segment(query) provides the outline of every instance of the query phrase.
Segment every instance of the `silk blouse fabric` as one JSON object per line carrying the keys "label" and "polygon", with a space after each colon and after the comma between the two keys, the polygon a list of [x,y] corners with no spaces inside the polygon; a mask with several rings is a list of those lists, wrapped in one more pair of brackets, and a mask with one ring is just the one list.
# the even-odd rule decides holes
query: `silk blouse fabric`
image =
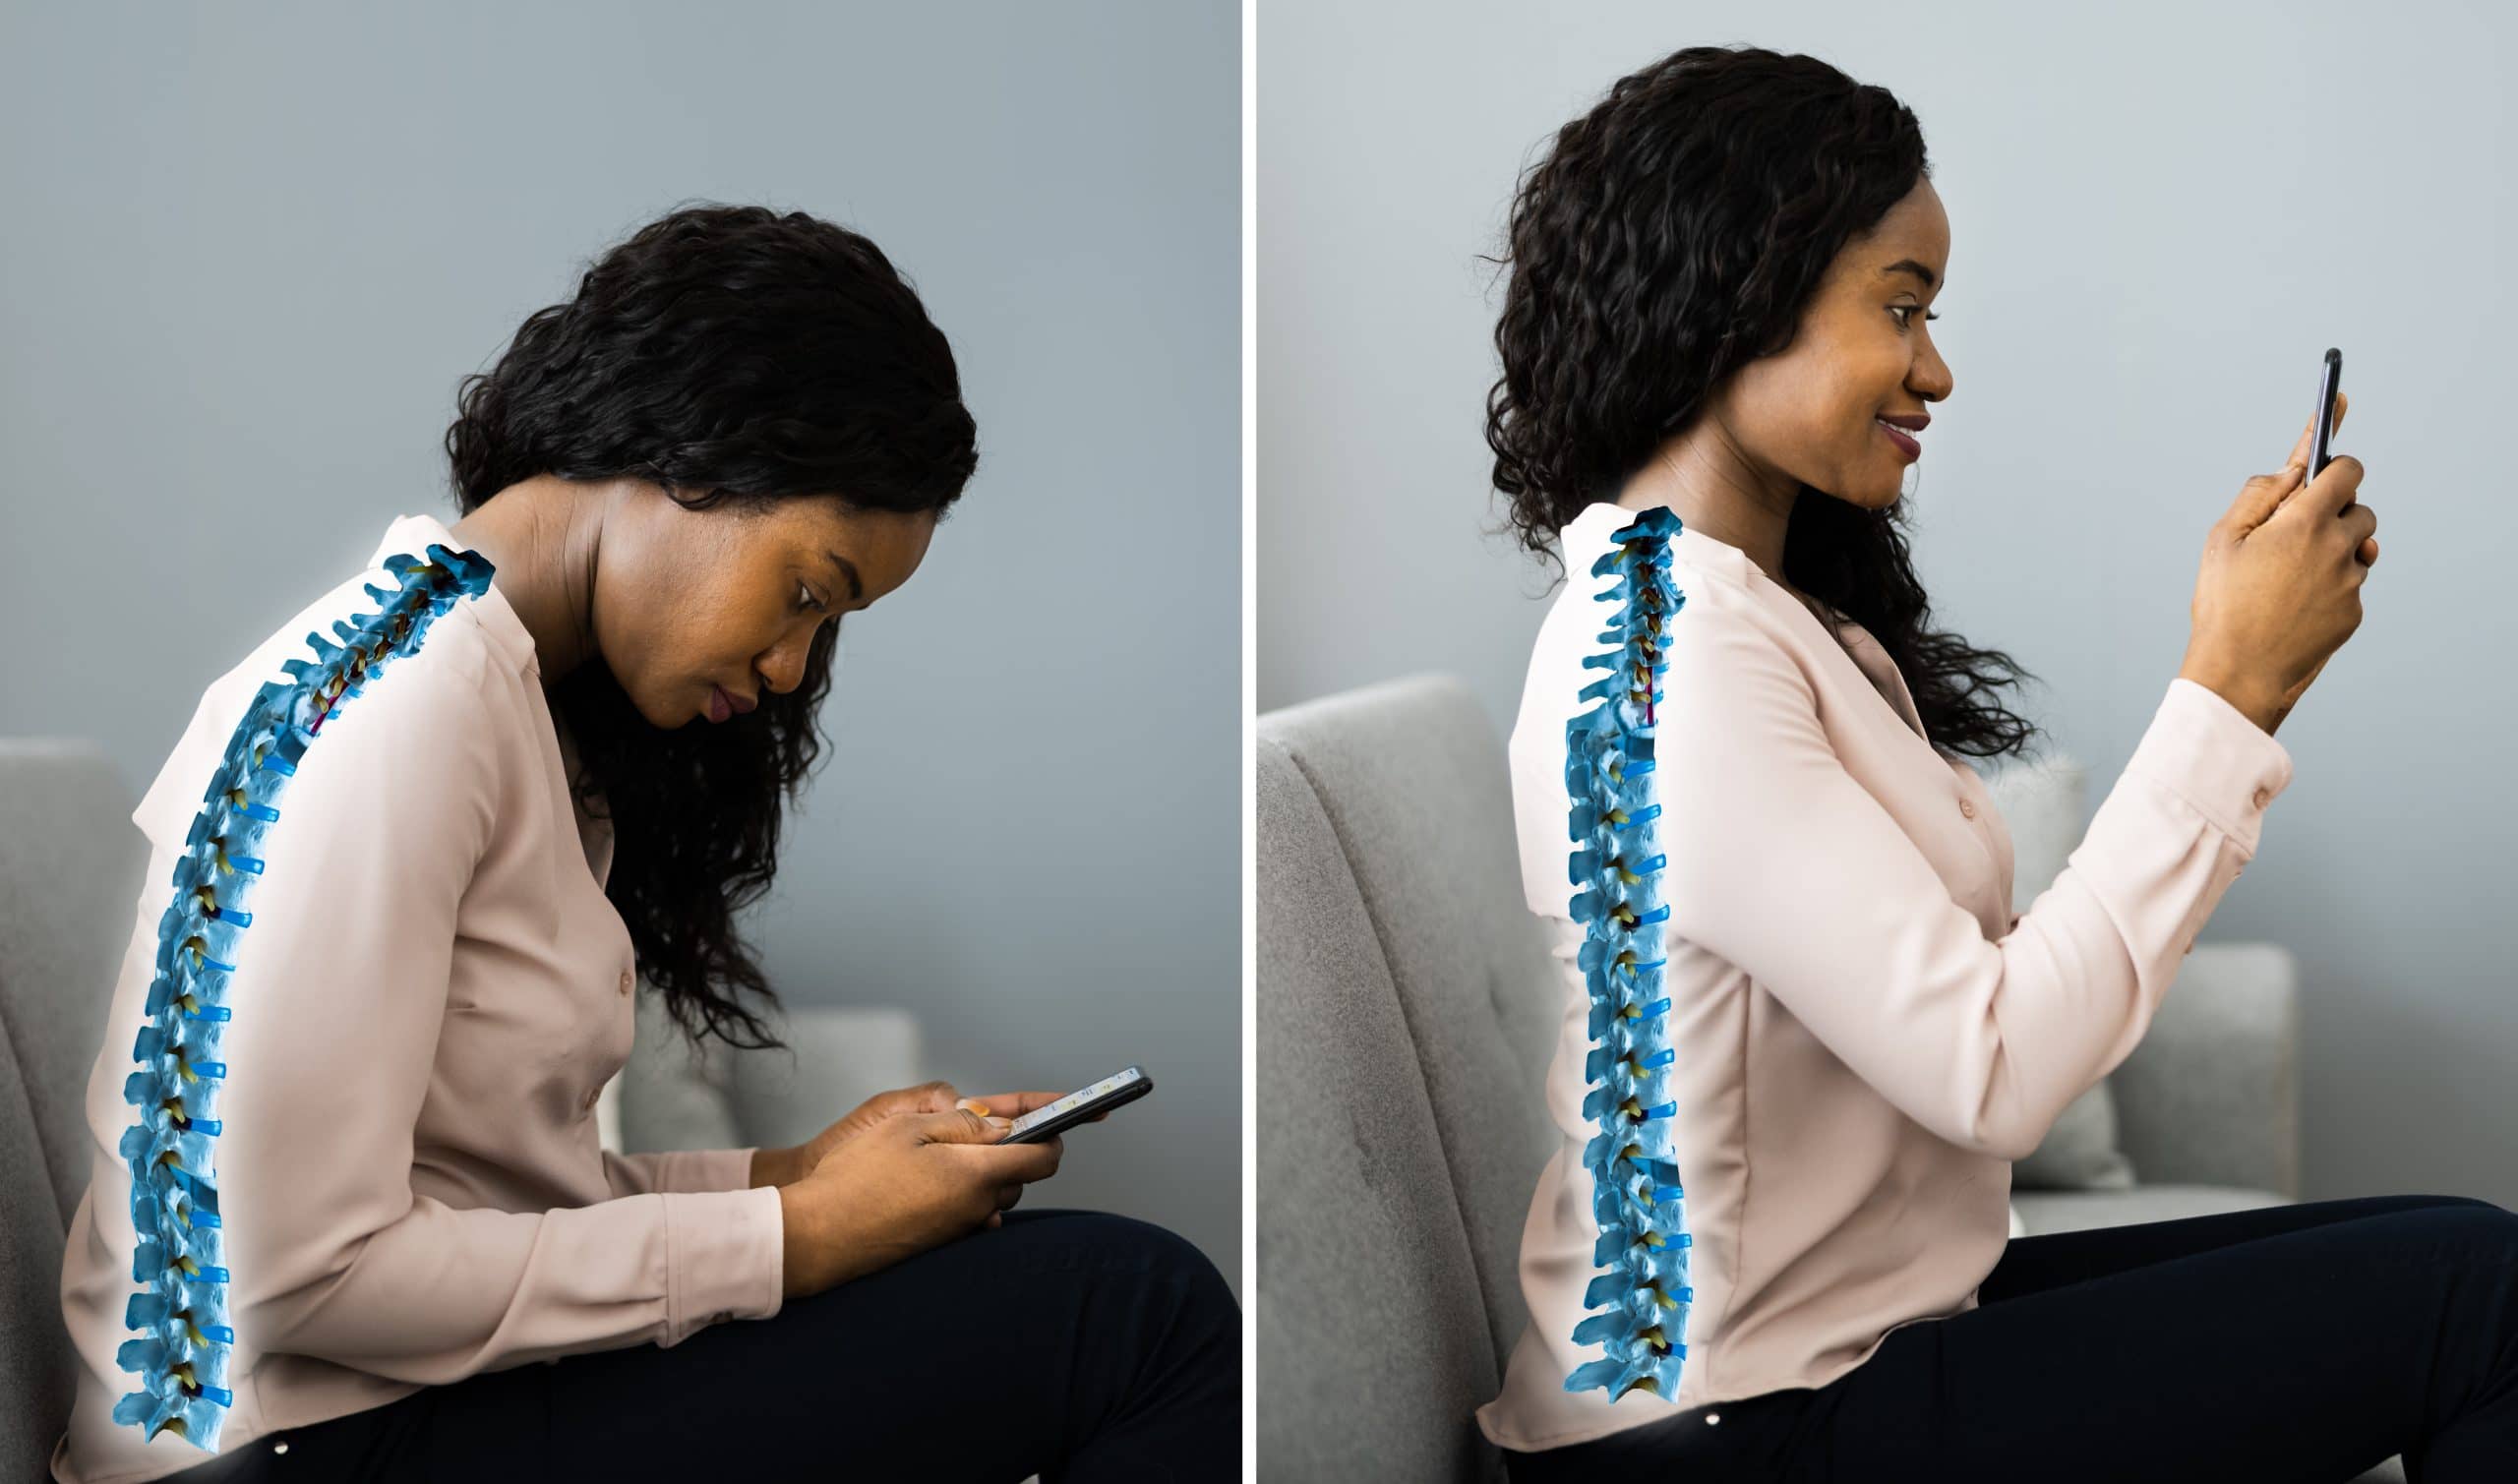
{"label": "silk blouse fabric", "polygon": [[1567,1376],[1604,1350],[1575,1341],[1598,1232],[1584,1146],[1598,1130],[1583,1111],[1589,1004],[1570,904],[1566,723],[1599,702],[1582,698],[1616,575],[1587,575],[1638,511],[1599,502],[1559,531],[1569,581],[1543,618],[1508,749],[1525,901],[1552,935],[1562,1016],[1543,1097],[1562,1139],[1540,1173],[1522,1238],[1517,1274],[1531,1317],[1509,1356],[1501,1392],[1475,1410],[1485,1437],[1518,1452],[1563,1446],[1776,1389],[1821,1387],[1864,1362],[1892,1330],[1967,1312],[2009,1236],[2010,1162],[2033,1152],[2064,1106],[2124,1060],[2140,1039],[2198,930],[2257,847],[2263,813],[2293,774],[2286,748],[2207,686],[2176,678],[2065,869],[2021,914],[2011,910],[2012,841],[1977,771],[1928,742],[1910,693],[1888,654],[1861,625],[1820,614],[1731,546],[1685,527],[1670,542],[1673,580],[1685,601],[1667,627],[1655,748],[1671,1063],[1664,1069],[1694,1287],[1677,1396],[1565,1390]]}
{"label": "silk blouse fabric", "polygon": [[[222,1131],[212,1142],[229,1277],[231,1404],[217,1453],[486,1371],[649,1342],[671,1347],[714,1322],[774,1317],[782,1304],[783,1220],[777,1189],[749,1186],[750,1148],[620,1156],[600,1147],[595,1100],[632,1048],[636,962],[628,926],[606,896],[614,830],[571,798],[574,753],[547,706],[532,639],[495,579],[434,620],[419,649],[391,661],[331,714],[281,793],[228,995]],[[363,570],[303,610],[211,685],[135,813],[151,853],[85,1101],[92,1174],[68,1230],[60,1293],[80,1366],[73,1415],[50,1462],[55,1479],[91,1484],[156,1479],[213,1456],[183,1438],[111,1421],[111,1409],[142,1378],[117,1366],[136,1243],[120,1139],[139,1111],[124,1100],[177,855],[234,731],[259,687],[313,652],[304,636],[376,611],[366,583],[396,589],[387,558],[463,544],[431,515],[392,520]]]}

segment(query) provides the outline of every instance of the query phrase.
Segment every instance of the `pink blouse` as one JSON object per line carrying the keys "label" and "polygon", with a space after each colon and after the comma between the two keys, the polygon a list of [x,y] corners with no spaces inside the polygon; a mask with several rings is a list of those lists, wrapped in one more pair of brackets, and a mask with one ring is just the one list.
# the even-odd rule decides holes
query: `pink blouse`
{"label": "pink blouse", "polygon": [[[233,1339],[219,1453],[486,1371],[649,1342],[671,1347],[710,1323],[776,1316],[782,1306],[783,1235],[778,1190],[749,1185],[751,1149],[621,1156],[599,1147],[595,1100],[632,1048],[635,959],[628,927],[605,895],[614,832],[577,806],[531,638],[495,581],[435,620],[419,649],[391,661],[330,717],[281,794],[228,995],[222,1132],[213,1139]],[[111,1421],[113,1404],[142,1381],[117,1365],[136,1245],[121,1138],[138,1114],[124,1099],[177,854],[251,697],[289,659],[313,657],[305,635],[377,611],[364,586],[399,587],[386,559],[462,543],[431,515],[393,520],[363,570],[294,617],[211,686],[134,815],[152,851],[86,1099],[92,1176],[68,1230],[60,1296],[81,1368],[70,1426],[51,1458],[54,1478],[97,1484],[161,1477],[212,1455],[182,1437]]]}
{"label": "pink blouse", "polygon": [[1562,1019],[1544,1096],[1562,1140],[1540,1174],[1522,1239],[1518,1274],[1531,1318],[1509,1356],[1502,1391],[1475,1411],[1487,1439],[1520,1452],[1563,1446],[1773,1389],[1821,1387],[1865,1361],[1893,1329],[1967,1312],[2008,1241],[2010,1162],[2033,1152],[2061,1110],[2134,1049],[2203,922],[2256,849],[2263,811],[2293,774],[2287,749],[2207,686],[2174,678],[2126,768],[2054,884],[2014,916],[2011,840],[1975,768],[1929,743],[1902,677],[1860,624],[1829,623],[1732,547],[1687,527],[1671,540],[1672,579],[1686,601],[1668,624],[1655,748],[1670,1045],[1660,1096],[1672,1102],[1694,1294],[1677,1397],[1564,1389],[1569,1374],[1604,1350],[1575,1341],[1598,1233],[1583,1148],[1597,1130],[1583,1112],[1589,1002],[1570,907],[1566,723],[1582,710],[1606,608],[1589,568],[1638,512],[1601,502],[1559,532],[1570,576],[1539,630],[1509,749],[1526,904],[1547,923],[1559,964]]}

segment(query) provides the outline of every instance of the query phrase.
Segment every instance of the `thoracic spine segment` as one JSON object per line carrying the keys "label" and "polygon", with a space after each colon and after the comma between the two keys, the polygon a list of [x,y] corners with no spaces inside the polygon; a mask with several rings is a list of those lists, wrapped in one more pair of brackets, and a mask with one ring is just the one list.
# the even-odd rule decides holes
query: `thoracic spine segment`
{"label": "thoracic spine segment", "polygon": [[1604,1387],[1613,1403],[1633,1389],[1675,1399],[1685,1353],[1690,1236],[1682,1229],[1682,1190],[1668,1131],[1675,1105],[1658,1095],[1659,1078],[1676,1053],[1668,1043],[1661,924],[1671,916],[1658,891],[1666,857],[1657,851],[1659,804],[1652,801],[1653,744],[1667,625],[1686,601],[1669,580],[1669,541],[1683,525],[1668,507],[1654,507],[1612,534],[1618,546],[1593,564],[1591,575],[1621,577],[1595,600],[1621,603],[1598,639],[1616,648],[1585,657],[1584,666],[1612,672],[1579,693],[1602,703],[1567,722],[1566,783],[1571,797],[1569,877],[1577,888],[1570,916],[1587,928],[1579,959],[1590,996],[1584,1114],[1599,1128],[1585,1150],[1599,1229],[1592,1266],[1605,1269],[1586,1288],[1584,1318],[1571,1333],[1577,1344],[1603,1343],[1606,1355],[1574,1368],[1564,1383],[1569,1392]]}
{"label": "thoracic spine segment", "polygon": [[121,1396],[112,1420],[144,1427],[147,1442],[163,1430],[214,1451],[232,1393],[224,1386],[233,1331],[228,1326],[219,1206],[211,1142],[222,1131],[217,1107],[227,1069],[220,1057],[228,982],[253,915],[245,910],[263,873],[265,833],[281,816],[273,805],[326,720],[391,660],[418,650],[432,623],[461,598],[486,592],[495,569],[481,555],[430,544],[424,560],[395,554],[382,564],[401,579],[398,591],[366,585],[381,612],[332,624],[338,645],[310,630],[315,659],[286,661],[290,683],[266,683],[233,734],[173,871],[174,900],[161,917],[155,972],[123,1097],[142,1110],[119,1144],[130,1169],[130,1207],[136,1240],[125,1328],[144,1332],[118,1347],[119,1368],[140,1374],[145,1389]]}

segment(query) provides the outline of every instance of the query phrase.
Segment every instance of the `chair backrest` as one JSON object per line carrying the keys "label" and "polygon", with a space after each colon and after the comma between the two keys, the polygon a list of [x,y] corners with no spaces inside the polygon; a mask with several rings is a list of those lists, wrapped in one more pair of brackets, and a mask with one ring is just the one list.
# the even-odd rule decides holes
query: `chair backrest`
{"label": "chair backrest", "polygon": [[1528,1319],[1517,1265],[1529,1201],[1557,1138],[1543,1103],[1543,1074],[1562,1013],[1561,982],[1520,890],[1506,760],[1499,732],[1463,683],[1425,674],[1269,712],[1257,720],[1257,936],[1259,1277],[1262,1455],[1287,1476],[1451,1480],[1493,1475],[1498,1460],[1469,1414],[1500,1388],[1502,1361]]}
{"label": "chair backrest", "polygon": [[51,1447],[68,1421],[77,1362],[61,1319],[58,1286],[67,1226],[90,1176],[91,1152],[84,1107],[88,1077],[96,1059],[120,956],[133,932],[149,847],[129,817],[137,802],[100,749],[83,739],[0,739],[0,1478],[45,1478]]}

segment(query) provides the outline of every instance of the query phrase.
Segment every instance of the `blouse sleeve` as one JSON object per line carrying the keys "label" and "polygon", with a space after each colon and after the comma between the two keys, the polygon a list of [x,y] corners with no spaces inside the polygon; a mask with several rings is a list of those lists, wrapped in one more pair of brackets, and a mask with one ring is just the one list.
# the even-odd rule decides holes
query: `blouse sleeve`
{"label": "blouse sleeve", "polygon": [[736,1149],[626,1153],[603,1152],[608,1182],[615,1197],[656,1192],[699,1192],[749,1189],[754,1146]]}
{"label": "blouse sleeve", "polygon": [[1786,653],[1753,629],[1720,624],[1687,627],[1669,653],[1655,750],[1671,932],[1738,966],[1784,1004],[1822,1042],[1904,1113],[1952,1144],[2014,1160],[2030,1155],[2066,1104],[2122,1061],[2139,1041],[2195,933],[2257,846],[2264,807],[2290,781],[2291,757],[2275,740],[2208,687],[2177,678],[2066,867],[2001,938],[1992,940],[1891,815],[1840,763],[1819,722],[1815,692]]}
{"label": "blouse sleeve", "polygon": [[708,1158],[658,1163],[642,1192],[580,1207],[529,1212],[460,1208],[413,1191],[414,1133],[448,1004],[459,907],[492,836],[495,755],[481,715],[483,657],[447,616],[426,646],[379,671],[310,745],[281,794],[228,996],[226,1119],[216,1147],[217,1188],[229,1242],[229,1299],[240,1344],[300,1354],[433,1386],[566,1353],[679,1342],[714,1320],[774,1316],[782,1305],[783,1211],[776,1188],[675,1188],[718,1174]]}

